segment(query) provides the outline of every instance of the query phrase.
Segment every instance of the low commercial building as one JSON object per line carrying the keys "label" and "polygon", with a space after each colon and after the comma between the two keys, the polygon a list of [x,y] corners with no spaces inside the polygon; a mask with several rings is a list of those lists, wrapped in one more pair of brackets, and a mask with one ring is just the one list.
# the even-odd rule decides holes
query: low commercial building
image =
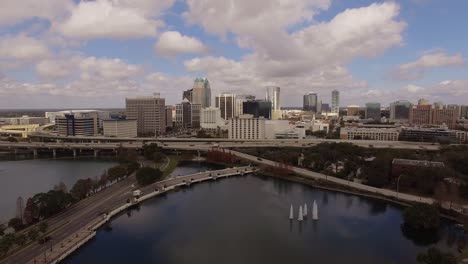
{"label": "low commercial building", "polygon": [[137,137],[137,120],[135,119],[110,119],[108,120],[104,120],[103,123],[103,132],[104,136],[109,137],[121,137],[130,138]]}
{"label": "low commercial building", "polygon": [[43,125],[49,123],[49,119],[45,117],[32,117],[25,115],[24,116],[18,117],[16,117],[0,118],[0,123],[4,123],[8,125]]}
{"label": "low commercial building", "polygon": [[405,141],[430,142],[437,142],[458,143],[463,143],[459,140],[464,138],[463,131],[450,130],[446,128],[412,127],[406,127],[401,129],[400,136],[400,140]]}
{"label": "low commercial building", "polygon": [[366,140],[389,141],[398,141],[399,137],[399,130],[395,128],[371,128],[349,127],[344,127],[340,129],[340,138],[347,140]]}
{"label": "low commercial building", "polygon": [[98,133],[98,117],[96,112],[88,112],[86,113],[77,113],[65,114],[62,116],[57,116],[55,119],[56,131],[59,135],[68,136],[96,136]]}
{"label": "low commercial building", "polygon": [[394,177],[398,177],[404,174],[409,174],[409,175],[418,169],[423,168],[441,169],[445,168],[445,166],[443,162],[436,162],[424,160],[420,160],[398,159],[393,159],[392,164],[392,176]]}
{"label": "low commercial building", "polygon": [[201,119],[200,124],[201,128],[206,129],[226,129],[226,121],[222,118],[220,109],[215,107],[208,107],[210,108],[205,108],[201,110]]}

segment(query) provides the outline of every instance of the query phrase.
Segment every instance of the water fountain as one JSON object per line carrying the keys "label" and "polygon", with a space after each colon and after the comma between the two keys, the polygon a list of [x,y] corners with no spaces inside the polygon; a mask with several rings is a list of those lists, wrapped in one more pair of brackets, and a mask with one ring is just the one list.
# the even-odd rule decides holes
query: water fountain
{"label": "water fountain", "polygon": [[293,215],[293,206],[291,203],[290,212],[289,219],[292,220],[293,220],[294,216]]}
{"label": "water fountain", "polygon": [[313,220],[318,220],[318,207],[316,201],[314,200],[312,212],[312,216]]}
{"label": "water fountain", "polygon": [[304,204],[303,216],[306,217],[307,217],[308,213],[307,203]]}
{"label": "water fountain", "polygon": [[303,221],[303,215],[302,206],[299,206],[299,210],[298,221]]}

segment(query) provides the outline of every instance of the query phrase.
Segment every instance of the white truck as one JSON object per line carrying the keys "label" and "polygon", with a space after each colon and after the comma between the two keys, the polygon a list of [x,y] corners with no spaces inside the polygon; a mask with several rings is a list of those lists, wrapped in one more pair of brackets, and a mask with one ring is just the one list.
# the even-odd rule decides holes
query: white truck
{"label": "white truck", "polygon": [[142,195],[142,191],[140,190],[136,190],[134,191],[133,192],[133,196],[137,198]]}

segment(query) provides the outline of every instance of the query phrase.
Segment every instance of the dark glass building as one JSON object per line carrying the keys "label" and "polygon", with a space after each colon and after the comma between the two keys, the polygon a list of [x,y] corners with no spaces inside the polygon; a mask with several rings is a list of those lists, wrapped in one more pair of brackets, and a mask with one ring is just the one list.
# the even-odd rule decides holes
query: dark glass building
{"label": "dark glass building", "polygon": [[263,117],[267,119],[271,119],[272,108],[272,104],[270,101],[258,100],[249,100],[251,101],[247,101],[243,102],[243,114],[250,114],[254,116],[256,118]]}

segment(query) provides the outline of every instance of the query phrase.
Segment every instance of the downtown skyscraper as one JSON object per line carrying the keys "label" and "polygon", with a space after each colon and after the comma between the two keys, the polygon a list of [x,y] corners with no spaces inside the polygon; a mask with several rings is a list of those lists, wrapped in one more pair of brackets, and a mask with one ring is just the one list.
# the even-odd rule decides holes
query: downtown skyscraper
{"label": "downtown skyscraper", "polygon": [[339,91],[335,90],[333,90],[331,94],[331,112],[334,113],[339,113],[340,103],[340,96]]}
{"label": "downtown skyscraper", "polygon": [[192,100],[188,100],[194,104],[200,104],[202,109],[203,108],[210,107],[211,105],[211,89],[210,84],[207,78],[196,78],[191,92]]}

